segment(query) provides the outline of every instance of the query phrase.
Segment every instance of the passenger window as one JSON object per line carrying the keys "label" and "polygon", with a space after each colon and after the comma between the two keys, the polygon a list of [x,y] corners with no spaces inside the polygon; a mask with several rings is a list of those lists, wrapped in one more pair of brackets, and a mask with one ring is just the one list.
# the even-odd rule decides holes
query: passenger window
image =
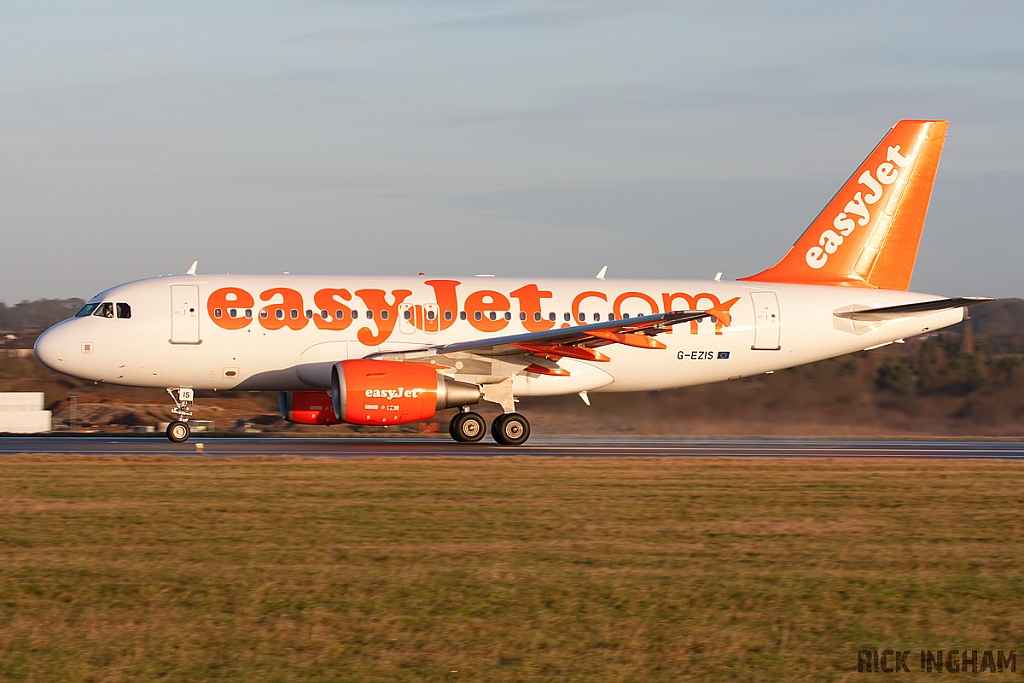
{"label": "passenger window", "polygon": [[285,316],[283,309],[277,309],[275,314],[277,318],[283,320]]}
{"label": "passenger window", "polygon": [[308,319],[312,319],[313,315],[313,313],[311,309],[307,309],[305,313],[306,318]]}
{"label": "passenger window", "polygon": [[253,317],[252,314],[252,310],[250,309],[246,309],[245,314],[246,319],[250,319]]}
{"label": "passenger window", "polygon": [[600,315],[599,313],[595,313],[593,316],[593,320],[596,322],[599,322],[600,320]]}
{"label": "passenger window", "polygon": [[291,309],[290,312],[290,316],[293,320],[298,318],[298,313],[297,309]]}
{"label": "passenger window", "polygon": [[586,315],[582,312],[578,314],[579,318],[579,321],[582,322],[586,320]]}
{"label": "passenger window", "polygon": [[351,310],[351,316],[353,320],[357,319],[359,316],[359,314],[358,310]]}
{"label": "passenger window", "polygon": [[95,311],[99,304],[95,303],[87,304],[75,314],[75,317],[86,317],[90,315]]}
{"label": "passenger window", "polygon": [[412,314],[410,309],[405,309],[403,313],[403,316],[406,321],[411,320]]}
{"label": "passenger window", "polygon": [[100,304],[93,315],[100,317],[110,318],[114,318],[114,312],[113,303],[109,302],[105,302]]}
{"label": "passenger window", "polygon": [[570,313],[566,312],[563,317],[565,321],[569,321],[571,320],[571,316]]}
{"label": "passenger window", "polygon": [[383,320],[387,320],[389,316],[389,312],[387,310],[384,310],[380,311],[380,318]]}
{"label": "passenger window", "polygon": [[489,314],[489,319],[493,321],[497,319],[497,315],[496,312],[492,311]]}
{"label": "passenger window", "polygon": [[237,316],[237,309],[228,309],[228,314],[230,318],[236,318]]}
{"label": "passenger window", "polygon": [[477,322],[478,321],[482,320],[482,313],[479,311],[475,311],[474,314],[474,318]]}
{"label": "passenger window", "polygon": [[[335,320],[339,320],[343,319],[343,312],[340,308],[335,311]],[[327,311],[323,312],[326,313],[326,312]],[[323,316],[326,317],[326,316],[327,315]]]}
{"label": "passenger window", "polygon": [[461,320],[465,321],[467,319],[467,315],[466,311],[460,311],[459,315]]}
{"label": "passenger window", "polygon": [[504,317],[506,321],[510,321],[511,319],[511,313],[509,312],[505,312]]}
{"label": "passenger window", "polygon": [[610,321],[614,321],[615,320],[615,316],[614,313],[609,313],[607,318],[609,322]]}
{"label": "passenger window", "polygon": [[549,321],[553,321],[552,322],[556,321],[556,315],[554,312],[550,312],[549,315]]}
{"label": "passenger window", "polygon": [[373,318],[373,312],[372,310],[368,310],[366,313],[366,318],[370,320],[374,319]]}
{"label": "passenger window", "polygon": [[431,310],[427,310],[427,319],[431,321],[435,319],[436,315],[435,311]]}
{"label": "passenger window", "polygon": [[540,312],[535,312],[534,315],[534,321],[536,322],[540,322],[542,317]]}
{"label": "passenger window", "polygon": [[444,317],[446,321],[451,321],[453,316],[452,311],[448,310],[447,309],[444,313]]}
{"label": "passenger window", "polygon": [[117,303],[116,306],[117,318],[124,319],[131,319],[131,309],[129,304],[121,302],[123,303]]}
{"label": "passenger window", "polygon": [[264,319],[268,318],[268,312],[266,309],[262,309],[259,314],[260,318]]}
{"label": "passenger window", "polygon": [[321,309],[320,313],[321,317],[322,318],[326,320],[328,317],[328,311],[325,309]]}

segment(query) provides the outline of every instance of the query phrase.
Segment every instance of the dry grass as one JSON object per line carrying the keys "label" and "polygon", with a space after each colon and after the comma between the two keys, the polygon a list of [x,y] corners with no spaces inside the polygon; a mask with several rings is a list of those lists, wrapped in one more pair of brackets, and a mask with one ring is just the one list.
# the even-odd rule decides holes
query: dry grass
{"label": "dry grass", "polygon": [[829,680],[855,678],[857,649],[874,647],[1021,649],[1024,539],[1020,465],[1012,463],[683,460],[445,459],[409,460],[49,458],[25,456],[0,460],[0,680],[57,681],[523,681]]}

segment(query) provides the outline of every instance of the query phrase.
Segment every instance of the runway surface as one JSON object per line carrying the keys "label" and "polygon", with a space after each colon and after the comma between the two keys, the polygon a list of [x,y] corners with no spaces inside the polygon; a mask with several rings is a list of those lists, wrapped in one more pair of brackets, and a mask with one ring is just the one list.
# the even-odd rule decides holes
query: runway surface
{"label": "runway surface", "polygon": [[405,457],[460,456],[492,457],[517,455],[551,457],[731,457],[754,458],[900,458],[1024,460],[1024,442],[958,441],[735,440],[535,439],[520,447],[503,447],[486,440],[476,444],[457,444],[446,439],[406,438],[335,438],[204,437],[201,433],[185,444],[172,444],[162,436],[26,436],[0,437],[0,455],[25,454],[182,456],[199,454],[205,457],[270,456],[367,457]]}

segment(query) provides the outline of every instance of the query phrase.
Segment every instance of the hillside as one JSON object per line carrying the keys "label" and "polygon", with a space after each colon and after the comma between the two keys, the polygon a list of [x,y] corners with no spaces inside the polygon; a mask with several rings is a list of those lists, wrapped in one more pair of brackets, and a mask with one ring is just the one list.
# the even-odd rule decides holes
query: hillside
{"label": "hillside", "polygon": [[44,299],[33,301],[24,301],[11,307],[0,301],[0,333],[9,334],[21,334],[40,331],[62,320],[72,316],[82,307],[85,301],[75,298],[69,299]]}

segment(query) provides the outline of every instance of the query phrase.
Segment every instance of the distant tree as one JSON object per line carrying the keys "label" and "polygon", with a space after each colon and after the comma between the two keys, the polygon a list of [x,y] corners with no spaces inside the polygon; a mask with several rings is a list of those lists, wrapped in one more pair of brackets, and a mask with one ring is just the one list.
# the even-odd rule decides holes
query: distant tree
{"label": "distant tree", "polygon": [[14,306],[9,306],[0,302],[0,331],[11,333],[37,332],[74,315],[84,304],[83,300],[76,298],[70,299],[44,299],[33,301],[24,301]]}
{"label": "distant tree", "polygon": [[1024,360],[1019,356],[1006,356],[998,359],[993,362],[992,371],[993,379],[997,380],[1004,386],[1008,386],[1013,387],[1021,384],[1024,379]]}
{"label": "distant tree", "polygon": [[961,347],[960,351],[962,356],[971,356],[975,355],[975,340],[973,330],[970,321],[963,323],[961,339]]}
{"label": "distant tree", "polygon": [[915,383],[913,372],[910,366],[906,362],[889,360],[879,368],[876,381],[877,388],[881,391],[890,391],[899,395],[910,395],[914,393]]}

